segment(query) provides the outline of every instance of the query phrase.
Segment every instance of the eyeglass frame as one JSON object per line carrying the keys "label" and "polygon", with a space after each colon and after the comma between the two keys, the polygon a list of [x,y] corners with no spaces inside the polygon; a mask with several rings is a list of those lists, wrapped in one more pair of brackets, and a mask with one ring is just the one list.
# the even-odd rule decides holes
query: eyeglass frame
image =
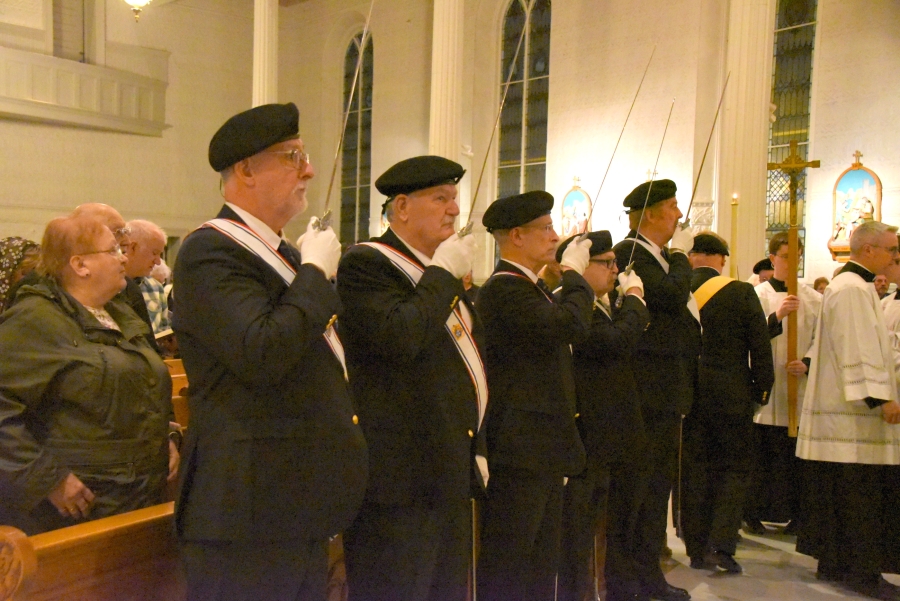
{"label": "eyeglass frame", "polygon": [[874,244],[868,243],[869,246],[883,249],[893,256],[900,254],[900,245],[896,245],[894,246],[888,247],[881,245]]}
{"label": "eyeglass frame", "polygon": [[268,150],[263,152],[270,154],[290,155],[289,158],[295,169],[299,171],[305,169],[305,167],[310,165],[311,155],[303,150],[302,150],[296,148],[288,150]]}
{"label": "eyeglass frame", "polygon": [[525,225],[516,226],[517,228],[522,229],[534,229],[543,230],[544,234],[548,234],[555,231],[553,222],[547,224],[541,225],[534,224],[534,225],[525,224]]}
{"label": "eyeglass frame", "polygon": [[605,265],[606,268],[611,270],[613,266],[617,262],[616,258],[604,259],[596,259],[592,256],[589,260],[589,264],[590,263],[601,265]]}
{"label": "eyeglass frame", "polygon": [[125,256],[120,244],[116,244],[113,248],[105,250],[99,250],[82,253],[76,253],[77,255],[84,256],[96,254],[107,254],[115,258],[120,258]]}

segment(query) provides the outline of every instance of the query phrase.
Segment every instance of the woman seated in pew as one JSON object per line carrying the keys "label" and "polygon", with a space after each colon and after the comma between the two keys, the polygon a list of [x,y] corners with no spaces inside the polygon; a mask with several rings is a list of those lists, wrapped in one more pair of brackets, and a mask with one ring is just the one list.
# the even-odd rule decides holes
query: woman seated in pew
{"label": "woman seated in pew", "polygon": [[15,526],[30,535],[163,502],[166,481],[177,472],[178,451],[168,437],[172,413],[171,380],[164,362],[143,338],[147,327],[125,302],[115,296],[125,287],[124,257],[110,229],[89,217],[65,217],[52,220],[45,230],[38,267],[40,277],[35,284],[21,287],[0,320],[0,523]]}

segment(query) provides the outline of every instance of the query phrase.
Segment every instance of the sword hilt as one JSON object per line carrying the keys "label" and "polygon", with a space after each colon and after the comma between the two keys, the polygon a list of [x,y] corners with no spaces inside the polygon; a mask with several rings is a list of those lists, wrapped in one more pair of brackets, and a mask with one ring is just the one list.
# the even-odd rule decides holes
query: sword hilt
{"label": "sword hilt", "polygon": [[332,211],[329,209],[324,212],[321,218],[315,217],[312,226],[316,231],[323,231],[331,226]]}
{"label": "sword hilt", "polygon": [[[616,300],[615,305],[617,309],[621,308],[624,301],[625,292],[623,289],[622,293],[617,296]],[[623,273],[629,275],[633,272],[634,262],[632,261],[626,268]]]}
{"label": "sword hilt", "polygon": [[470,222],[458,230],[457,234],[458,238],[462,238],[470,234],[474,227],[474,223],[470,221]]}

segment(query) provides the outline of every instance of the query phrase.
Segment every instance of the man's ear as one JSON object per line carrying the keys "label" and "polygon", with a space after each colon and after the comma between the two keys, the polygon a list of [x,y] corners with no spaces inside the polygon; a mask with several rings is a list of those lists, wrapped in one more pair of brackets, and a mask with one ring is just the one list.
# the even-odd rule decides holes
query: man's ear
{"label": "man's ear", "polygon": [[255,170],[251,159],[254,157],[249,157],[240,161],[232,166],[232,176],[238,178],[247,185],[252,185],[255,175]]}
{"label": "man's ear", "polygon": [[398,194],[392,202],[393,205],[394,219],[402,223],[406,223],[409,218],[409,196],[405,194]]}

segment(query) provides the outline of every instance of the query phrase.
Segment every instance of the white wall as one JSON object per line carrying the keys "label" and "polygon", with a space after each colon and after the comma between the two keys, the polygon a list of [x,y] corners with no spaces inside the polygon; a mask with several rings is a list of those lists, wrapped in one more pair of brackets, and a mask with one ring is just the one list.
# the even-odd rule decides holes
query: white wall
{"label": "white wall", "polygon": [[84,202],[105,202],[119,209],[126,219],[145,218],[157,222],[172,235],[182,235],[213,215],[222,201],[218,191],[218,178],[207,162],[208,142],[214,132],[230,115],[249,107],[252,78],[252,0],[184,0],[146,8],[137,24],[124,2],[109,1],[106,14],[107,40],[114,43],[149,47],[169,51],[166,122],[172,126],[159,138],[80,129],[0,119],[0,178],[4,190],[0,208],[0,236],[23,235],[39,241],[46,222]]}
{"label": "white wall", "polygon": [[882,221],[900,226],[900,103],[900,39],[895,31],[900,19],[900,3],[893,0],[854,1],[838,0],[819,0],[817,34],[813,72],[812,132],[809,158],[821,160],[820,169],[808,169],[808,188],[806,278],[810,282],[818,276],[830,277],[837,263],[833,262],[826,245],[832,233],[833,215],[833,188],[839,175],[854,162],[853,153],[857,150],[863,153],[862,164],[879,175],[883,185]]}

